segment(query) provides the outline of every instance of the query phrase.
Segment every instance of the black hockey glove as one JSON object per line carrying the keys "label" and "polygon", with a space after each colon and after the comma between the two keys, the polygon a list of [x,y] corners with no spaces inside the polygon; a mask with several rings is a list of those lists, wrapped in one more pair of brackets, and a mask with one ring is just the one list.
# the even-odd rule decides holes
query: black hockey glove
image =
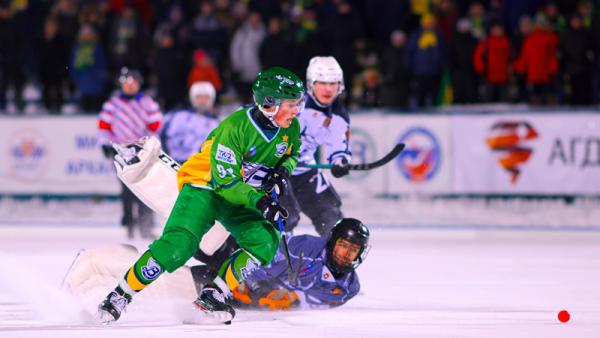
{"label": "black hockey glove", "polygon": [[117,151],[109,144],[104,144],[102,145],[102,149],[104,156],[108,159],[109,159],[113,160],[115,155],[117,154]]}
{"label": "black hockey glove", "polygon": [[263,196],[256,204],[256,206],[266,220],[270,222],[278,229],[278,220],[280,216],[284,221],[288,216],[288,211],[270,197],[268,196]]}
{"label": "black hockey glove", "polygon": [[263,185],[264,190],[268,193],[271,193],[272,190],[275,189],[275,191],[278,196],[282,196],[285,192],[287,188],[288,184],[288,180],[289,174],[287,169],[283,167],[278,167],[271,171],[267,176]]}
{"label": "black hockey glove", "polygon": [[347,159],[346,158],[342,158],[337,160],[333,163],[333,167],[331,168],[331,172],[334,177],[339,178],[340,178],[348,174],[349,174],[349,164]]}

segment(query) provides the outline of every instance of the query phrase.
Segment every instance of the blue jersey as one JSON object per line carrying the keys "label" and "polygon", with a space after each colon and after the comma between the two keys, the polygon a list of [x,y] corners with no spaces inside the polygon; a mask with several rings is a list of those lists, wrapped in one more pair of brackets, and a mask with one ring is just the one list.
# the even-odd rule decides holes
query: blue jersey
{"label": "blue jersey", "polygon": [[[302,308],[325,307],[333,307],[342,305],[355,296],[360,290],[358,275],[353,271],[336,279],[326,265],[326,249],[327,241],[319,237],[307,235],[292,237],[288,243],[293,270],[299,272],[296,285],[291,285],[288,276],[286,259],[281,244],[273,261],[265,267],[253,271],[245,278],[245,283],[251,286],[260,282],[268,284],[270,289],[279,289],[284,288],[296,292]],[[302,258],[300,261],[300,253],[302,253]]]}
{"label": "blue jersey", "polygon": [[165,117],[163,125],[159,132],[161,143],[163,150],[179,163],[183,163],[192,155],[200,151],[201,146],[206,139],[209,133],[219,124],[219,120],[215,117],[205,114],[201,114],[191,110],[180,110],[168,113]]}

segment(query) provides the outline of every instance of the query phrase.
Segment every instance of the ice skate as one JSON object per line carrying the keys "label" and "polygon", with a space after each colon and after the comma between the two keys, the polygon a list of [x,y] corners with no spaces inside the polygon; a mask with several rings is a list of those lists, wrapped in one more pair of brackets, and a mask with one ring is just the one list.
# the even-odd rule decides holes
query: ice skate
{"label": "ice skate", "polygon": [[210,318],[217,322],[221,322],[227,324],[231,324],[231,320],[235,317],[235,310],[230,304],[229,300],[220,290],[215,287],[208,286],[203,288],[194,304],[196,308],[204,312]]}
{"label": "ice skate", "polygon": [[102,301],[98,307],[97,318],[101,323],[107,324],[118,320],[128,304],[131,302],[131,298],[127,295],[121,295],[115,291],[112,291],[107,297],[106,299]]}

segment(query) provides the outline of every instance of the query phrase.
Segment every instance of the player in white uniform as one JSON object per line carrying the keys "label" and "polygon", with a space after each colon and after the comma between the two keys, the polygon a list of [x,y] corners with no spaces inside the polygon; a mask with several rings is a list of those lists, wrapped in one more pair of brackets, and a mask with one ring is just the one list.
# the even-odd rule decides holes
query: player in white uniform
{"label": "player in white uniform", "polygon": [[306,78],[307,78],[308,98],[305,108],[298,116],[301,127],[301,144],[299,163],[289,180],[290,186],[282,198],[282,203],[289,213],[285,230],[289,233],[297,226],[301,212],[310,218],[318,234],[324,238],[328,237],[333,226],[342,218],[341,205],[341,200],[333,187],[320,170],[302,167],[302,163],[315,164],[315,153],[320,145],[325,145],[325,154],[328,162],[334,166],[331,170],[334,177],[338,178],[348,174],[348,167],[351,157],[349,146],[349,117],[347,112],[338,97],[344,90],[343,71],[333,56],[315,56],[309,62]]}
{"label": "player in white uniform", "polygon": [[193,154],[197,153],[200,149],[202,144],[210,132],[218,125],[219,121],[214,106],[216,92],[214,86],[209,82],[201,81],[193,84],[189,91],[189,96],[191,107],[187,109],[172,111],[165,116],[162,127],[159,133],[162,149],[174,159],[182,165]]}

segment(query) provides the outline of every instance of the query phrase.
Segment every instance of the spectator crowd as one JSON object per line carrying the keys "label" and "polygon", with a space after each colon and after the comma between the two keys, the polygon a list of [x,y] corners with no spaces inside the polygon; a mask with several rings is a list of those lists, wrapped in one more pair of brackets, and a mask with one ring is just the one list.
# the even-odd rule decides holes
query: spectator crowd
{"label": "spectator crowd", "polygon": [[600,0],[497,0],[485,1],[449,0],[171,0],[0,0],[0,114],[6,113],[10,102],[17,113],[27,110],[29,87],[40,94],[38,109],[59,114],[67,104],[75,104],[78,110],[98,114],[103,102],[117,86],[115,80],[122,66],[140,70],[144,80],[142,88],[156,99],[164,112],[185,104],[189,87],[200,80],[212,83],[217,92],[217,102],[249,103],[250,84],[260,70],[276,65],[285,67],[304,77],[308,59],[316,55],[333,55],[345,72],[346,103],[353,107],[390,107],[409,109],[449,103],[522,102],[533,104],[593,105],[600,101]]}

